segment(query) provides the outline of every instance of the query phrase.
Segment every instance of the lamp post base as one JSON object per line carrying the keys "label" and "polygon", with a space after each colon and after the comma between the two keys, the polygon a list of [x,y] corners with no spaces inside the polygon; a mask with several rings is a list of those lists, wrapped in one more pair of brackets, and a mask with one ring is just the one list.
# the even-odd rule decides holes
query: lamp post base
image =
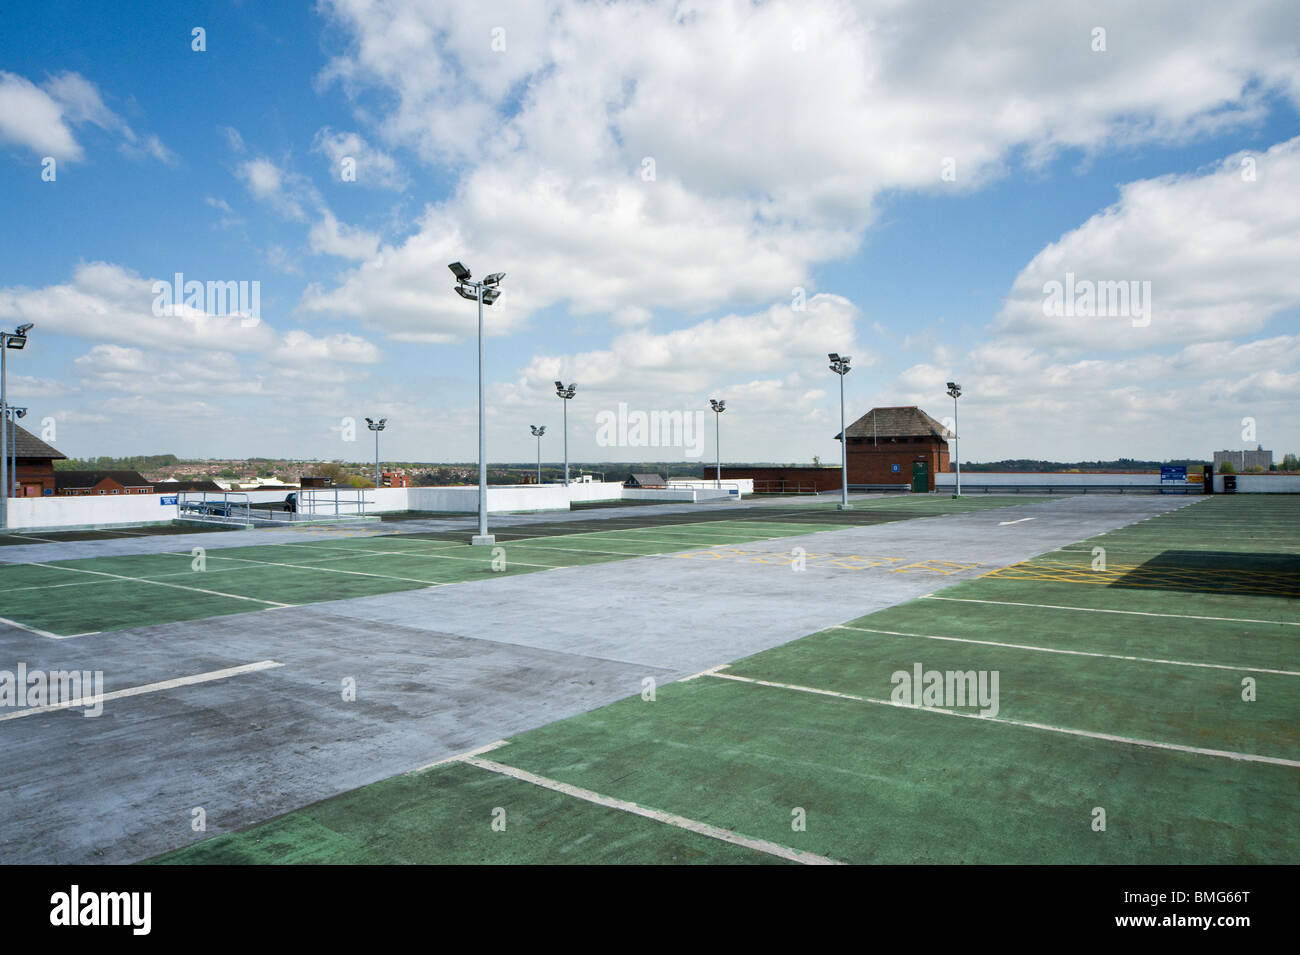
{"label": "lamp post base", "polygon": [[471,539],[471,546],[492,546],[496,544],[495,535],[474,535]]}
{"label": "lamp post base", "polygon": [[852,504],[841,504],[836,505],[837,510],[850,510],[854,509]]}

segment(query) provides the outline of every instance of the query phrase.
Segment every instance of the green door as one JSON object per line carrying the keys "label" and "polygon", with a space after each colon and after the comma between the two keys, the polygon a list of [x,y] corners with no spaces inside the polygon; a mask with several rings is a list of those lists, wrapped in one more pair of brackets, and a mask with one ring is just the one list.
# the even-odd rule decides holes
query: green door
{"label": "green door", "polygon": [[911,490],[915,493],[928,493],[930,489],[929,483],[928,466],[928,462],[920,461],[912,464],[912,485]]}

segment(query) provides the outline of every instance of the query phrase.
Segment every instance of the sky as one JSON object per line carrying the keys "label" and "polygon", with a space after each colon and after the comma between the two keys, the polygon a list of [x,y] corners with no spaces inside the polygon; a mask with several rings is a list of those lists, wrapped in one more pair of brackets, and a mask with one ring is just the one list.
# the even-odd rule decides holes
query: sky
{"label": "sky", "polygon": [[[157,455],[367,460],[374,451],[363,417],[388,418],[380,452],[386,460],[469,461],[477,459],[477,310],[454,293],[449,262],[507,275],[484,321],[488,460],[531,461],[538,449],[528,426],[544,424],[543,459],[562,458],[563,412],[553,381],[577,384],[567,415],[572,460],[711,460],[833,463],[839,456],[840,383],[826,363],[829,351],[853,357],[843,388],[850,422],[875,406],[916,405],[942,420],[954,414],[944,383],[959,381],[962,459],[1206,458],[1221,448],[1300,452],[1300,6],[1292,2],[840,2],[643,2],[356,0],[225,3],[42,3],[9,8],[0,37],[0,330],[33,322],[28,348],[8,352],[8,402],[29,409],[23,423],[71,457]],[[635,422],[654,413],[684,426],[645,434]],[[243,303],[219,294],[246,282]]]}

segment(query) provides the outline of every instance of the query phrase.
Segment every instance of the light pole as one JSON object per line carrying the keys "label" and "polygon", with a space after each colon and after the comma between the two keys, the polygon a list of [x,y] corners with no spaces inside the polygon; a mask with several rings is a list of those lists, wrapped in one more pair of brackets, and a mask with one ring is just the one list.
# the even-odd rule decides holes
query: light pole
{"label": "light pole", "polygon": [[8,508],[7,503],[9,495],[10,479],[8,464],[10,447],[10,430],[8,426],[9,419],[6,393],[6,356],[9,349],[20,350],[24,348],[27,342],[27,334],[33,326],[32,322],[17,326],[13,333],[0,331],[0,409],[5,410],[0,415],[0,473],[0,530],[7,528]]}
{"label": "light pole", "polygon": [[379,459],[379,432],[385,429],[386,423],[386,418],[381,418],[377,423],[367,416],[365,419],[369,429],[375,433],[375,486],[377,490],[380,486]]}
{"label": "light pole", "polygon": [[958,404],[957,400],[961,394],[961,386],[953,382],[947,382],[947,394],[953,398],[954,404],[954,423],[953,434],[955,469],[955,491],[953,498],[960,497],[960,468],[958,426]]}
{"label": "light pole", "polygon": [[[15,430],[13,443],[14,447],[12,463],[9,467],[9,483],[10,489],[16,492],[18,485],[16,476],[17,454],[17,438]],[[29,409],[9,406],[5,406],[4,411],[9,422],[25,417]]]}
{"label": "light pole", "polygon": [[541,458],[540,447],[540,440],[546,430],[545,426],[530,425],[532,434],[537,438],[537,483],[540,487],[541,481],[541,471],[540,462]]}
{"label": "light pole", "polygon": [[715,414],[715,421],[716,425],[715,436],[716,458],[716,483],[718,488],[720,488],[720,415],[725,409],[725,400],[719,400],[710,398],[710,402]]}
{"label": "light pole", "polygon": [[495,545],[495,538],[487,533],[487,491],[485,435],[484,346],[483,306],[493,304],[500,295],[499,284],[506,273],[492,273],[480,282],[471,282],[471,272],[460,261],[448,265],[458,281],[455,291],[463,298],[478,302],[478,396],[479,430],[479,511],[478,534],[470,539],[472,545]]}
{"label": "light pole", "polygon": [[558,379],[555,383],[557,396],[563,400],[564,414],[564,456],[565,470],[564,483],[567,488],[569,484],[569,463],[567,445],[567,401],[573,398],[576,392],[576,384],[572,383],[566,387]]}
{"label": "light pole", "polygon": [[830,369],[840,376],[841,410],[841,429],[840,436],[842,447],[842,499],[837,509],[843,510],[852,509],[848,502],[847,481],[847,446],[848,438],[845,428],[845,413],[844,378],[850,370],[851,356],[841,356],[836,353],[829,353]]}

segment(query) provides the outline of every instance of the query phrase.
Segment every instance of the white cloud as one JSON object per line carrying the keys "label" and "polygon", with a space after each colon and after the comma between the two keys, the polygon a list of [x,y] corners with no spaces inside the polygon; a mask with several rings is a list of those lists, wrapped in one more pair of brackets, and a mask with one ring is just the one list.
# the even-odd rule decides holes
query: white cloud
{"label": "white cloud", "polygon": [[333,214],[326,210],[323,214],[323,218],[310,229],[308,239],[313,251],[322,254],[357,260],[367,260],[374,256],[379,246],[380,238],[377,234],[340,223]]}
{"label": "white cloud", "polygon": [[106,106],[97,86],[78,73],[67,71],[51,76],[41,88],[17,74],[0,71],[0,139],[25,147],[42,156],[49,155],[61,160],[74,161],[84,159],[84,151],[73,133],[72,125],[90,123],[122,139],[120,148],[126,155],[134,157],[150,156],[170,165],[178,160],[156,135],[150,134],[141,139],[123,119]]}
{"label": "white cloud", "polygon": [[[370,342],[349,333],[317,337],[302,329],[279,333],[264,319],[248,325],[242,315],[210,313],[187,305],[164,305],[155,314],[155,282],[119,266],[102,262],[79,264],[70,282],[41,288],[0,287],[0,320],[35,323],[34,335],[51,333],[97,342],[91,352],[76,361],[82,370],[137,375],[143,369],[158,367],[152,355],[170,352],[202,352],[209,355],[197,365],[236,361],[230,353],[301,364],[304,360],[320,362],[375,363],[381,354]],[[175,364],[166,359],[156,359],[166,367]]]}
{"label": "white cloud", "polygon": [[[1122,186],[1120,200],[1039,252],[1018,276],[993,328],[1002,335],[1040,344],[1113,349],[1138,349],[1257,333],[1279,312],[1300,306],[1300,195],[1293,185],[1300,180],[1300,142],[1299,138],[1275,145],[1264,153],[1236,154],[1204,173],[1144,180]],[[1045,284],[1055,281],[1064,285],[1069,272],[1078,288],[1083,282],[1150,282],[1151,302],[1149,326],[1129,314],[1108,317],[1044,316]],[[1255,181],[1243,180],[1244,158],[1253,162]]]}
{"label": "white cloud", "polygon": [[55,99],[24,78],[11,73],[0,71],[0,139],[22,146],[41,156],[50,155],[63,160],[81,160],[83,152],[63,115],[63,108]]}
{"label": "white cloud", "polygon": [[[327,126],[317,132],[312,148],[329,158],[329,177],[336,182],[347,181],[370,187],[397,190],[404,189],[408,181],[389,154],[372,146],[357,132],[336,132]],[[356,178],[343,181],[343,163],[349,159],[353,161],[352,173]]]}
{"label": "white cloud", "polygon": [[[882,190],[969,189],[1010,172],[1020,154],[1037,164],[1066,147],[1091,153],[1148,142],[1174,142],[1259,121],[1266,92],[1300,99],[1300,58],[1287,38],[1290,13],[1285,2],[1206,10],[1190,20],[1176,2],[1047,7],[1030,1],[989,4],[810,1],[761,3],[585,4],[531,0],[468,8],[401,0],[333,0],[324,7],[353,40],[322,74],[322,83],[339,82],[388,143],[402,144],[462,175],[454,196],[430,210],[406,243],[382,250],[383,267],[349,272],[335,289],[313,289],[305,307],[357,318],[398,337],[440,341],[465,333],[453,301],[417,317],[412,303],[430,300],[426,263],[447,255],[509,271],[510,325],[555,302],[578,311],[629,315],[628,308],[703,309],[771,300],[807,283],[812,266],[853,253]],[[1107,26],[1107,52],[1092,52],[1092,28]],[[956,162],[956,183],[940,180],[945,157]],[[504,27],[504,50],[493,50],[493,28]],[[654,181],[641,178],[647,157],[654,162]],[[375,112],[374,91],[392,108]]]}

